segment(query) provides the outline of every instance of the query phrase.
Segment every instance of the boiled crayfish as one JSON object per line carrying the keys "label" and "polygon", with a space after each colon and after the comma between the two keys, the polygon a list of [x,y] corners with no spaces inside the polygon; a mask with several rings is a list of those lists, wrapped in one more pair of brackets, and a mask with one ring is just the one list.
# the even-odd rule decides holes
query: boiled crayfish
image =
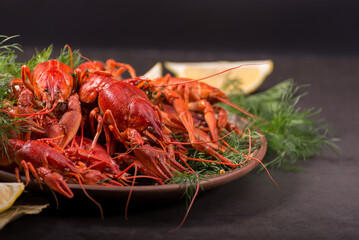
{"label": "boiled crayfish", "polygon": [[[76,82],[73,75],[73,66],[70,67],[59,61],[54,59],[39,64],[35,67],[32,74],[28,66],[23,65],[21,69],[21,78],[23,85],[33,92],[33,102],[37,105],[45,106],[46,109],[54,109],[46,115],[41,113],[42,118],[41,123],[48,133],[48,137],[56,137],[63,135],[61,139],[56,142],[60,147],[65,147],[76,134],[80,126],[82,118],[80,103],[75,93],[74,95]],[[50,121],[43,120],[46,116],[51,119]],[[58,121],[52,120],[59,117]]]}
{"label": "boiled crayfish", "polygon": [[[193,159],[187,158],[188,150],[187,145],[199,152],[206,153],[214,158],[213,162],[233,167],[237,166],[221,154],[232,149],[220,136],[232,131],[242,134],[241,130],[228,123],[228,117],[224,109],[213,104],[223,102],[240,110],[250,116],[254,117],[245,110],[230,103],[227,96],[219,90],[201,82],[173,77],[169,75],[153,80],[138,76],[132,66],[109,59],[106,63],[88,60],[75,69],[57,60],[51,60],[38,64],[32,72],[26,65],[21,68],[21,79],[13,79],[10,84],[11,91],[9,96],[14,102],[9,102],[1,111],[8,113],[13,118],[17,118],[27,132],[23,134],[13,133],[8,145],[3,145],[10,157],[3,156],[0,160],[0,166],[12,166],[17,171],[24,170],[28,183],[30,172],[39,182],[44,181],[50,188],[68,197],[74,196],[65,183],[98,184],[106,186],[134,186],[136,177],[131,175],[138,171],[145,177],[162,184],[170,181],[177,173],[196,173],[187,163]],[[127,71],[131,77],[127,79],[122,76]],[[174,136],[182,136],[181,142]],[[26,121],[19,119],[24,116]]]}
{"label": "boiled crayfish", "polygon": [[[25,142],[25,141],[9,139],[7,149],[8,155],[2,154],[0,161],[0,166],[6,166],[15,163],[20,169],[24,169],[28,183],[30,180],[29,176],[31,172],[41,186],[42,180],[53,190],[58,192],[63,195],[70,198],[73,197],[73,193],[66,183],[63,177],[66,173],[71,172],[75,174],[79,174],[79,172],[75,165],[59,151],[40,140],[32,140]],[[16,170],[18,180],[20,180],[18,170]]]}
{"label": "boiled crayfish", "polygon": [[[117,143],[112,139],[122,144],[128,149],[133,149],[134,154],[141,164],[139,169],[143,173],[150,172],[152,176],[156,176],[164,180],[173,177],[171,172],[176,171],[184,172],[185,168],[176,161],[173,146],[165,143],[166,141],[170,141],[170,137],[163,127],[151,103],[145,93],[135,86],[133,83],[137,78],[132,68],[128,68],[133,79],[116,81],[114,76],[119,72],[123,72],[121,68],[114,73],[101,69],[101,64],[89,62],[79,66],[76,70],[80,85],[79,94],[82,103],[89,104],[97,102],[96,106],[90,113],[90,123],[91,127],[95,133],[93,143],[95,145],[104,127],[107,147],[109,153],[114,154],[110,147]],[[108,69],[113,65],[124,67],[129,66],[124,64],[117,64],[112,60],[106,64]],[[98,122],[96,133],[94,129],[94,118]],[[159,145],[164,148],[162,149],[152,145]],[[152,140],[152,144],[147,142]]]}
{"label": "boiled crayfish", "polygon": [[[254,119],[255,117],[244,109],[229,102],[228,97],[218,89],[196,80],[176,78],[169,75],[156,79],[148,79],[137,75],[133,67],[127,64],[117,62],[111,59],[105,63],[89,60],[80,65],[74,70],[71,51],[71,67],[55,59],[38,64],[32,72],[25,64],[21,69],[21,79],[10,80],[8,99],[2,103],[0,111],[15,119],[14,123],[27,131],[10,131],[8,141],[1,146],[6,153],[0,156],[0,167],[15,171],[18,181],[20,181],[20,171],[24,171],[27,184],[30,180],[30,175],[34,176],[42,188],[42,181],[52,190],[70,198],[74,196],[67,183],[109,186],[114,187],[133,186],[145,178],[153,183],[160,184],[168,183],[175,177],[182,174],[199,176],[191,167],[188,161],[204,161],[236,168],[251,159],[251,138],[250,130],[245,133],[233,124],[229,123],[227,113],[221,106],[212,106],[219,101],[235,108]],[[245,162],[236,164],[222,155],[226,152],[237,152],[222,138],[229,133],[236,132],[248,140],[248,153]],[[187,157],[192,150],[209,155],[212,159],[200,159]],[[131,77],[126,79],[123,75],[127,71]],[[198,180],[195,196],[200,189]]]}

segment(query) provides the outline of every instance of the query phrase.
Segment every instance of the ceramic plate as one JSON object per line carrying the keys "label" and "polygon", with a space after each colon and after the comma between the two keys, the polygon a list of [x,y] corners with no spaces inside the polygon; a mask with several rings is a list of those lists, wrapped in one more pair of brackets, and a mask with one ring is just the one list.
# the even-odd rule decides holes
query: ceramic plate
{"label": "ceramic plate", "polygon": [[[132,200],[157,200],[161,199],[164,200],[177,199],[181,198],[185,190],[185,186],[178,184],[168,184],[166,185],[157,185],[135,186],[132,189]],[[239,168],[221,175],[213,177],[200,181],[200,192],[206,191],[218,187],[241,177],[253,170],[260,162],[251,159],[248,163]],[[91,196],[99,198],[110,199],[127,199],[130,191],[131,191],[131,187],[113,187],[90,185],[85,185],[85,189]],[[261,147],[251,154],[252,156],[260,161],[263,159],[267,149],[267,143],[265,137],[261,133],[262,137],[260,139]],[[16,181],[16,176],[12,173],[0,170],[0,181]],[[82,188],[77,184],[68,184],[71,189],[74,193],[75,197],[83,197],[84,195]],[[44,190],[40,189],[36,181],[31,181],[26,189],[32,191],[41,191],[50,192],[46,185]],[[25,179],[23,176],[22,179],[25,183]]]}

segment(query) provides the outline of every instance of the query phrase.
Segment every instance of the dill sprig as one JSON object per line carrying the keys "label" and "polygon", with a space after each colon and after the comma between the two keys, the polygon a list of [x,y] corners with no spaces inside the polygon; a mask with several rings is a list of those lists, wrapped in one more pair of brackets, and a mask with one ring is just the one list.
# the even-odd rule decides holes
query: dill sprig
{"label": "dill sprig", "polygon": [[0,39],[2,39],[0,42],[0,85],[2,86],[7,84],[11,78],[19,77],[18,70],[18,69],[21,65],[18,63],[16,63],[17,55],[15,54],[15,50],[22,51],[21,47],[20,45],[16,43],[8,44],[8,41],[18,36],[11,36],[9,37],[4,35],[0,35]]}
{"label": "dill sprig", "polygon": [[[188,159],[187,164],[202,178],[207,178],[213,176],[219,175],[223,171],[229,171],[233,170],[229,165],[221,164],[221,160],[208,154],[205,152],[201,152],[196,150],[190,146],[187,146],[188,155],[189,161]],[[222,128],[223,136],[229,134],[229,135],[224,138],[224,141],[232,147],[230,148],[226,148],[225,152],[218,152],[223,156],[233,163],[236,164],[242,164],[247,160],[245,156],[249,155],[249,141],[248,134],[249,132],[245,131],[246,134],[240,135],[234,132],[230,133],[226,130]],[[259,138],[261,137],[260,134],[253,129],[251,129],[251,153],[257,150],[261,145]],[[195,159],[212,160],[217,162],[196,161],[190,159]],[[181,135],[175,135],[175,139],[181,139]],[[240,167],[246,164],[238,166]],[[173,183],[171,178],[171,183]]]}
{"label": "dill sprig", "polygon": [[[21,118],[12,118],[6,113],[2,111],[0,111],[0,137],[2,141],[2,143],[0,146],[0,151],[3,157],[4,153],[7,157],[9,157],[7,148],[8,146],[12,147],[7,143],[9,142],[9,138],[11,138],[12,134],[16,134],[18,132],[26,132],[27,130],[19,124],[19,120],[23,119]],[[6,108],[6,105],[13,105],[13,102],[6,99],[6,95],[8,91],[8,85],[6,84],[1,86],[0,87],[0,109],[2,109]]]}
{"label": "dill sprig", "polygon": [[[176,172],[173,177],[167,180],[166,183],[171,184],[180,184],[184,189],[183,196],[186,201],[186,207],[188,207],[193,198],[200,180],[205,180],[211,177],[219,175],[234,170],[231,167],[221,163],[221,160],[208,154],[205,152],[200,152],[194,149],[190,146],[187,146],[188,154],[188,158],[187,163],[194,172],[193,173],[185,172]],[[228,135],[224,139],[225,142],[230,145],[233,149],[227,148],[225,152],[219,153],[222,155],[234,164],[244,164],[238,166],[238,168],[244,166],[252,159],[245,157],[257,150],[262,146],[259,140],[261,136],[258,132],[252,129],[250,132],[248,130],[244,130],[244,134],[240,135],[234,132],[230,133],[225,129],[221,129],[223,133],[223,136]],[[174,134],[172,132],[172,136],[177,139],[183,139],[183,136]],[[194,161],[193,158],[205,160],[211,160],[217,162]],[[249,152],[249,139],[248,134],[250,133],[251,139],[251,152]]]}
{"label": "dill sprig", "polygon": [[[29,61],[25,62],[24,64],[28,66],[31,71],[32,72],[35,67],[40,63],[45,62],[49,60],[52,54],[53,50],[53,46],[51,44],[50,46],[46,48],[41,51],[40,51],[37,49],[35,49],[35,53],[36,52]],[[21,69],[20,70],[21,72]]]}
{"label": "dill sprig", "polygon": [[[230,97],[232,102],[243,107],[255,115],[267,121],[261,121],[257,120],[255,124],[264,134],[268,142],[268,152],[265,157],[266,167],[277,168],[282,167],[288,169],[301,170],[294,164],[299,160],[311,157],[322,151],[325,146],[329,147],[336,151],[338,148],[336,144],[337,138],[331,138],[328,136],[329,128],[326,122],[318,117],[320,111],[313,108],[307,109],[303,109],[298,106],[298,101],[308,93],[299,93],[299,89],[309,86],[307,85],[296,86],[292,80],[287,80],[263,92],[256,94],[247,96],[237,92],[231,92]],[[235,109],[229,110],[239,114]]]}
{"label": "dill sprig", "polygon": [[[69,66],[71,66],[71,54],[70,50],[66,47],[65,47],[60,50],[60,54],[56,59],[65,64]],[[80,53],[78,49],[76,50],[74,50],[72,56],[73,54],[73,65],[74,69],[80,65],[83,61],[83,60],[79,54]]]}
{"label": "dill sprig", "polygon": [[[35,67],[37,65],[40,63],[48,61],[51,57],[53,53],[53,45],[50,45],[50,46],[46,48],[41,51],[36,50],[35,48],[36,53],[33,56],[29,61],[25,63],[30,69],[32,71]],[[71,54],[70,50],[66,47],[60,49],[60,53],[58,57],[54,58],[65,64],[69,66],[71,66]],[[73,67],[75,68],[80,65],[83,60],[79,54],[79,50],[74,50],[72,55],[73,57]]]}
{"label": "dill sprig", "polygon": [[187,209],[194,196],[199,181],[207,179],[208,178],[199,172],[192,173],[184,172],[175,172],[173,177],[165,181],[165,183],[172,184],[180,184],[181,188],[184,188],[184,191],[182,197],[184,197],[186,201],[186,205]]}
{"label": "dill sprig", "polygon": [[[53,45],[50,46],[40,51],[37,49],[35,49],[35,53],[30,60],[23,63],[19,62],[16,62],[17,56],[14,51],[17,50],[22,51],[21,46],[18,43],[0,46],[0,79],[2,84],[6,84],[13,78],[21,78],[21,65],[27,65],[32,72],[38,64],[48,61],[52,57],[53,51]],[[54,58],[67,65],[71,67],[71,53],[68,48],[64,48],[60,49],[60,53],[58,57]],[[83,60],[79,54],[79,50],[73,50],[73,67],[75,68],[80,65]],[[0,42],[0,44],[4,43],[9,40],[17,36],[7,37],[0,34],[0,38],[2,37],[6,38]]]}
{"label": "dill sprig", "polygon": [[[9,44],[8,41],[18,36],[10,36],[0,35],[0,39],[2,39],[0,42],[0,108],[3,109],[9,104],[14,104],[6,98],[9,88],[8,84],[11,79],[18,77],[17,69],[22,66],[18,63],[16,63],[17,55],[15,54],[15,50],[22,51],[21,46],[16,43]],[[11,118],[7,113],[0,111],[0,138],[2,139],[1,152],[2,155],[6,154],[8,156],[8,152],[6,147],[8,146],[8,140],[13,133],[23,130],[22,128],[18,127],[18,124],[14,124],[14,122],[20,119]]]}
{"label": "dill sprig", "polygon": [[5,45],[3,44],[13,38],[17,37],[20,35],[8,36],[4,35],[0,35],[0,38],[2,38],[4,39],[0,41],[0,49],[2,52],[4,48],[6,52],[7,51],[12,51],[16,49],[17,50],[22,51],[21,45],[17,43],[9,44]]}

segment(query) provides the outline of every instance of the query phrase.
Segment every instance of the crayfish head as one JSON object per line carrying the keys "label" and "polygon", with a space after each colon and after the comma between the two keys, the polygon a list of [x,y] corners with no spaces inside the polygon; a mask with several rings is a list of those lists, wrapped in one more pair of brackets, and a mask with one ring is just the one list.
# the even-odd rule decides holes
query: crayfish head
{"label": "crayfish head", "polygon": [[73,90],[74,84],[74,79],[71,74],[71,70],[68,66],[61,63],[56,60],[51,60],[47,62],[43,66],[39,64],[35,68],[33,72],[34,80],[34,94],[35,98],[40,100],[48,105],[52,106],[56,102],[62,102],[66,101],[71,94]]}
{"label": "crayfish head", "polygon": [[49,86],[46,86],[41,93],[40,98],[43,105],[45,107],[49,109],[50,109],[56,105],[64,105],[69,96],[70,96],[71,92],[64,91],[58,87],[57,86],[53,87]]}

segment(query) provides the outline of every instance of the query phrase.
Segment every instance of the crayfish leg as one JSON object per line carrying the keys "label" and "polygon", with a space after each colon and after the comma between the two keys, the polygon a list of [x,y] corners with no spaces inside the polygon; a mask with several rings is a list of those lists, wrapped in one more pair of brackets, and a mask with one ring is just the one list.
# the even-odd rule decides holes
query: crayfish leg
{"label": "crayfish leg", "polygon": [[193,119],[191,114],[189,111],[187,106],[184,101],[179,94],[172,90],[173,89],[166,88],[163,92],[166,97],[168,102],[173,105],[182,123],[185,127],[189,135],[191,143],[197,142],[194,134],[194,128]]}
{"label": "crayfish leg", "polygon": [[204,100],[200,100],[198,101],[189,103],[188,107],[190,111],[202,111],[204,114],[205,120],[210,130],[213,140],[215,140],[215,142],[218,138],[218,134],[217,121],[216,119],[214,110],[212,106],[208,101]]}
{"label": "crayfish leg", "polygon": [[[34,91],[33,82],[33,78],[31,74],[31,71],[29,67],[25,65],[23,65],[21,69],[21,78],[23,83],[27,88],[33,92]],[[30,82],[30,84],[27,80],[26,77],[28,77],[28,78]]]}

